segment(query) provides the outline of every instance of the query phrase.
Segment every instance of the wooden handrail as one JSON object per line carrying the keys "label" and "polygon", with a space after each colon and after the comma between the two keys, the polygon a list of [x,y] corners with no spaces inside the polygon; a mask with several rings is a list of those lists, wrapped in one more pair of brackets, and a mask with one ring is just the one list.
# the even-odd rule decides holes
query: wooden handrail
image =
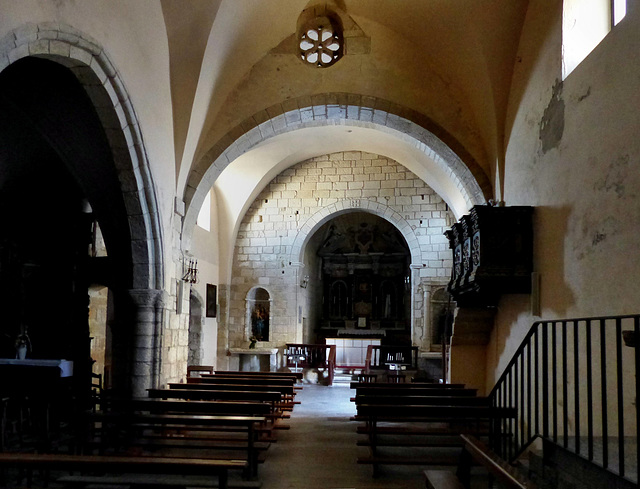
{"label": "wooden handrail", "polygon": [[[464,443],[464,450],[476,461],[486,467],[488,471],[505,485],[507,489],[533,489],[537,488],[536,484],[526,479],[511,465],[501,458],[485,444],[472,435],[463,435],[461,437]],[[467,476],[459,473],[461,480],[468,486],[464,479]]]}

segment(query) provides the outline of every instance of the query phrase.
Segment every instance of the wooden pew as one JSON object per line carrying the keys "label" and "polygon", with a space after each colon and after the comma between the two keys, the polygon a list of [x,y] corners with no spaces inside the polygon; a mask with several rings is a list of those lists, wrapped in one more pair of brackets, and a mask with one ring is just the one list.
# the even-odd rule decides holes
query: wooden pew
{"label": "wooden pew", "polygon": [[428,470],[424,471],[427,489],[469,489],[471,482],[471,467],[473,462],[482,465],[486,469],[490,476],[500,481],[502,487],[506,489],[536,489],[536,484],[529,480],[514,467],[501,458],[480,440],[470,435],[461,435],[463,446],[457,473],[445,470]]}
{"label": "wooden pew", "polygon": [[175,388],[171,389],[146,389],[150,398],[163,399],[211,400],[253,401],[270,403],[272,407],[281,400],[282,394],[276,391],[248,390],[217,390],[195,389],[180,389]]}
{"label": "wooden pew", "polygon": [[[355,398],[357,413],[354,419],[365,422],[364,426],[359,426],[357,432],[369,436],[366,442],[359,441],[357,445],[370,447],[370,457],[359,457],[358,464],[372,464],[375,476],[379,465],[415,464],[420,465],[452,465],[458,460],[453,454],[443,457],[433,455],[420,457],[406,456],[384,456],[380,454],[379,447],[394,447],[397,453],[408,447],[416,448],[453,447],[460,443],[457,435],[462,432],[485,436],[489,434],[491,424],[494,420],[515,416],[514,410],[493,408],[488,399],[474,396],[475,390],[456,388],[439,389],[435,388],[367,388],[363,386],[357,389]],[[415,450],[411,455],[419,453]]]}
{"label": "wooden pew", "polygon": [[268,403],[271,407],[271,411],[268,416],[275,421],[290,416],[283,413],[279,404],[282,399],[282,393],[275,391],[247,390],[216,390],[194,389],[147,389],[150,398],[159,399],[183,399],[193,401],[222,401],[261,402]]}
{"label": "wooden pew", "polygon": [[222,384],[226,383],[231,384],[239,384],[237,383],[249,384],[253,383],[258,384],[282,385],[283,386],[295,386],[295,379],[266,377],[260,377],[232,376],[204,375],[200,377],[187,378],[187,383],[203,383]]}
{"label": "wooden pew", "polygon": [[357,389],[361,387],[370,388],[387,388],[408,389],[412,389],[416,388],[421,389],[459,390],[462,389],[467,389],[464,384],[446,384],[422,382],[398,383],[397,384],[384,382],[350,382],[350,389]]}
{"label": "wooden pew", "polygon": [[303,372],[273,372],[251,371],[236,371],[214,370],[212,373],[219,376],[229,376],[237,375],[261,377],[268,376],[276,378],[293,378],[296,380],[303,380]]}
{"label": "wooden pew", "polygon": [[[244,469],[248,463],[243,460],[226,460],[190,458],[117,456],[27,453],[6,453],[0,453],[0,466],[24,470],[27,475],[27,487],[32,487],[33,481],[32,473],[37,470],[48,471],[57,471],[90,472],[114,474],[145,474],[144,479],[138,481],[138,486],[145,481],[147,486],[152,485],[162,486],[166,475],[176,474],[190,476],[204,476],[218,479],[218,487],[222,489],[228,489],[228,471],[234,469]],[[191,484],[185,479],[182,484],[185,488]],[[173,480],[172,487],[177,486]],[[49,482],[45,479],[45,486]],[[137,485],[134,481],[132,485]]]}
{"label": "wooden pew", "polygon": [[214,384],[213,383],[172,383],[168,384],[169,389],[184,389],[207,390],[223,390],[246,391],[269,391],[280,392],[281,396],[279,407],[283,410],[292,410],[295,403],[294,400],[295,394],[294,387],[290,385],[276,385],[257,383],[239,384]]}
{"label": "wooden pew", "polygon": [[[200,449],[233,451],[242,450],[246,452],[248,475],[257,476],[258,452],[269,447],[263,443],[258,445],[256,434],[259,424],[264,423],[266,417],[250,416],[223,416],[172,414],[157,414],[133,412],[99,412],[86,414],[88,421],[86,431],[83,435],[83,453],[90,453],[95,446],[102,455],[109,452],[121,453],[134,447],[146,448],[155,451],[178,450],[182,452],[186,450]],[[213,436],[218,433],[224,433],[225,437]]]}

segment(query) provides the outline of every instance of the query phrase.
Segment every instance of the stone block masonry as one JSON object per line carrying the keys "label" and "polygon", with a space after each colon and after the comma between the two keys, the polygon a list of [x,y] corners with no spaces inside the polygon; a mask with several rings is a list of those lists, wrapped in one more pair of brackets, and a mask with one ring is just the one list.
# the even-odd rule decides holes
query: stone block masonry
{"label": "stone block masonry", "polygon": [[[422,283],[446,283],[452,269],[447,240],[440,237],[455,220],[445,202],[422,180],[396,161],[377,155],[354,150],[317,157],[300,163],[286,170],[269,183],[248,209],[241,223],[235,245],[228,322],[228,348],[245,347],[248,342],[247,306],[245,299],[252,288],[259,286],[269,291],[271,303],[270,341],[259,345],[271,348],[302,341],[297,309],[304,291],[298,284],[304,272],[298,267],[301,256],[295,256],[294,243],[307,238],[336,212],[351,208],[355,211],[373,210],[381,217],[390,221],[403,233],[410,249],[413,263],[412,284],[414,306],[422,306],[422,296],[417,287]],[[412,319],[414,344],[424,338],[424,307],[412,307]]]}

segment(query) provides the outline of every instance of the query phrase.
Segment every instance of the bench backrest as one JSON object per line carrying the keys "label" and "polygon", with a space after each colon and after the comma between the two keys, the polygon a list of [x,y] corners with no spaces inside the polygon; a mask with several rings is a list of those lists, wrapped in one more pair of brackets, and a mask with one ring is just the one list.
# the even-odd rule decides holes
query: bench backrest
{"label": "bench backrest", "polygon": [[[399,389],[394,387],[388,388],[383,388],[379,387],[371,388],[364,384],[356,389],[356,396],[362,395],[377,396],[395,396],[399,397],[406,396],[434,396],[438,397],[442,396],[459,397],[475,397],[478,391],[474,389],[436,389],[432,388],[426,389]],[[388,384],[395,386],[400,384]]]}
{"label": "bench backrest", "polygon": [[396,395],[362,395],[358,394],[354,399],[356,405],[361,404],[379,404],[398,405],[402,404],[413,405],[431,405],[450,406],[454,405],[479,406],[489,406],[492,399],[485,397],[461,396],[432,396],[404,395],[400,396]]}
{"label": "bench backrest", "polygon": [[111,410],[118,412],[129,412],[138,411],[164,414],[174,413],[224,415],[255,415],[259,416],[271,414],[271,403],[252,401],[214,401],[168,400],[145,398],[135,399],[111,403]]}
{"label": "bench backrest", "polygon": [[233,384],[241,383],[249,385],[253,383],[257,385],[263,384],[278,385],[289,385],[293,386],[296,382],[292,379],[283,379],[270,377],[268,378],[259,377],[229,376],[205,375],[200,377],[188,378],[186,382],[191,383]]}
{"label": "bench backrest", "polygon": [[234,375],[257,376],[270,376],[278,378],[280,377],[285,378],[290,378],[292,377],[298,380],[303,380],[303,372],[273,372],[251,371],[237,371],[215,370],[213,373],[216,375]]}
{"label": "bench backrest", "polygon": [[177,399],[200,400],[224,400],[247,401],[253,401],[276,402],[280,400],[282,396],[281,392],[269,391],[248,391],[226,390],[208,390],[186,389],[147,389],[149,397],[159,399]]}
{"label": "bench backrest", "polygon": [[270,391],[279,392],[284,395],[293,395],[294,391],[294,386],[287,386],[267,384],[244,384],[240,383],[236,384],[221,384],[199,383],[171,383],[167,385],[171,389],[184,389],[207,390],[226,390],[249,391]]}

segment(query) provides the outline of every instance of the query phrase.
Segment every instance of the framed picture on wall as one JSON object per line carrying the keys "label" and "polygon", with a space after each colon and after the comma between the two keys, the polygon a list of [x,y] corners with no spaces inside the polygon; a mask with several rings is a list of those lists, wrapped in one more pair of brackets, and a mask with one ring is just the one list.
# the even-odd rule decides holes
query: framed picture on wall
{"label": "framed picture on wall", "polygon": [[212,284],[206,284],[206,317],[210,317],[215,318],[217,311],[217,286]]}

